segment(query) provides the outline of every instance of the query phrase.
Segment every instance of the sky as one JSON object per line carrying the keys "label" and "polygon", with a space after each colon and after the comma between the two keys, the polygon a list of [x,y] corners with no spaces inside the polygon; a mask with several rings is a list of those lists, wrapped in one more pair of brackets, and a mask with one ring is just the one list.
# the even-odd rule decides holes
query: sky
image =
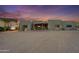
{"label": "sky", "polygon": [[8,17],[13,18],[24,18],[26,20],[31,20],[29,19],[33,20],[31,19],[40,20],[46,21],[49,20],[54,20],[58,19],[56,20],[60,19],[58,20],[69,21],[79,21],[79,6],[77,5],[0,5],[0,17],[6,17],[10,18]]}

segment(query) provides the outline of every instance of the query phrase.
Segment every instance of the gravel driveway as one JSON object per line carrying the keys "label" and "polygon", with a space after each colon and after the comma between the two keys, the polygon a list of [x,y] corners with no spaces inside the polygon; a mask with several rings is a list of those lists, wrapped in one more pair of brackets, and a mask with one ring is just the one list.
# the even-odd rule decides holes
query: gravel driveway
{"label": "gravel driveway", "polygon": [[23,53],[33,53],[31,52],[36,53],[57,53],[61,52],[59,53],[70,52],[68,53],[72,52],[70,53],[74,52],[78,52],[79,54],[79,31],[28,31],[26,32],[0,32],[0,52],[6,52],[13,53],[11,52],[16,53],[14,52]]}

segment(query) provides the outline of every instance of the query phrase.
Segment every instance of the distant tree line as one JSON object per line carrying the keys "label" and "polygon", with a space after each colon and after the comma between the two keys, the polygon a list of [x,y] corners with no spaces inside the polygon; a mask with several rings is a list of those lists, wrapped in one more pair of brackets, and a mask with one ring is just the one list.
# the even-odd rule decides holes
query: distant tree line
{"label": "distant tree line", "polygon": [[13,18],[0,18],[0,20],[6,22],[7,23],[12,21],[17,22],[17,20]]}

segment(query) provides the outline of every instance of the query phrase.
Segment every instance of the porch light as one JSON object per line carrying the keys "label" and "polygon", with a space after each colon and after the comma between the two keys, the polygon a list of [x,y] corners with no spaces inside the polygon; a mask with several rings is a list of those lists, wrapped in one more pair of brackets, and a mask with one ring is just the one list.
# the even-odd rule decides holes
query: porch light
{"label": "porch light", "polygon": [[37,26],[40,27],[42,26]]}

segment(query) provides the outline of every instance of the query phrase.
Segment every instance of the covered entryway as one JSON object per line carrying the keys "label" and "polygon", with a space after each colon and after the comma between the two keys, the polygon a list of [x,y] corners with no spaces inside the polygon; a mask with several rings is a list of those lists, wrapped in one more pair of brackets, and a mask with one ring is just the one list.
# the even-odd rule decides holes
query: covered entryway
{"label": "covered entryway", "polygon": [[48,23],[36,23],[38,24],[33,24],[32,26],[32,30],[48,30]]}

